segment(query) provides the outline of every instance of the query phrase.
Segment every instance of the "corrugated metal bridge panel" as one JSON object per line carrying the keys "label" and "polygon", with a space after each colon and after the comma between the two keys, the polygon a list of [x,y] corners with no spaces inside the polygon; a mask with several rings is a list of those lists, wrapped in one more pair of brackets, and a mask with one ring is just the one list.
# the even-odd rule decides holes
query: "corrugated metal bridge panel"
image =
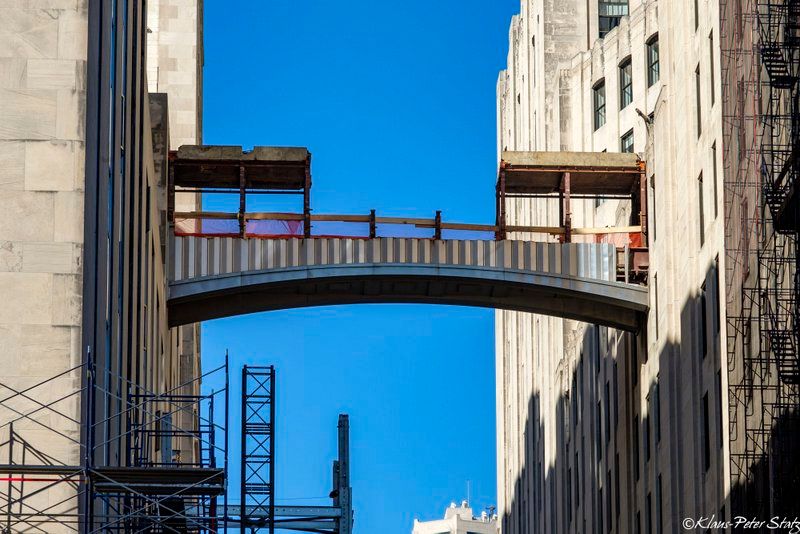
{"label": "corrugated metal bridge panel", "polygon": [[334,238],[242,239],[234,237],[206,237],[184,236],[171,240],[170,260],[169,321],[174,325],[260,311],[335,304],[402,302],[479,306],[546,314],[635,331],[641,327],[648,305],[647,288],[616,282],[616,251],[614,245],[577,243],[562,244],[523,241],[441,240],[406,238]]}
{"label": "corrugated metal bridge panel", "polygon": [[349,239],[344,238],[284,239],[242,239],[226,237],[175,237],[171,267],[172,281],[178,282],[204,277],[256,271],[292,269],[301,267],[364,264],[404,264],[454,266],[525,271],[607,281],[614,281],[616,274],[616,252],[613,245],[574,243],[565,244],[519,241],[440,240],[405,238]]}

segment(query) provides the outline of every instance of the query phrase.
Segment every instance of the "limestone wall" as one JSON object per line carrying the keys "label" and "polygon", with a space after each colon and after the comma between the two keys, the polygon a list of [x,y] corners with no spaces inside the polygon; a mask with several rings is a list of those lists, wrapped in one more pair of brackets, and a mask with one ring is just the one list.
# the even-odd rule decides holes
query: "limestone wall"
{"label": "limestone wall", "polygon": [[[0,398],[4,399],[79,364],[82,282],[84,159],[84,122],[86,91],[87,16],[85,0],[50,2],[0,2],[0,297]],[[79,450],[73,441],[80,438],[77,424],[48,410],[41,410],[32,417],[20,419],[19,414],[36,410],[38,402],[49,403],[67,395],[55,408],[76,420],[80,409],[77,395],[69,396],[80,387],[80,372],[67,373],[48,386],[29,390],[29,398],[17,396],[0,409],[0,463],[44,456],[66,464],[79,464]],[[57,513],[68,512],[78,504],[69,498],[72,489],[64,487],[42,494],[29,504]],[[0,517],[8,512],[6,499],[0,498]]]}
{"label": "limestone wall", "polygon": [[[718,36],[716,2],[702,3],[695,29],[694,14],[682,5],[651,1],[630,2],[630,14],[602,40],[597,39],[597,0],[573,6],[571,17],[560,18],[572,2],[560,2],[557,12],[546,2],[522,1],[521,13],[511,24],[508,70],[501,73],[498,83],[498,149],[532,150],[620,151],[622,136],[633,130],[635,150],[648,161],[651,259],[651,313],[647,331],[637,338],[614,331],[550,318],[498,311],[496,322],[497,342],[498,493],[502,532],[582,532],[592,528],[620,532],[647,531],[648,516],[655,532],[657,511],[662,515],[662,532],[672,532],[678,519],[692,513],[719,514],[726,501],[727,433],[720,439],[718,427],[726,431],[726,383],[721,367],[725,337],[718,334],[714,303],[723,262],[715,263],[722,246],[722,162],[714,163],[712,146],[721,146],[719,68]],[[620,201],[586,201],[573,202],[573,224],[591,226],[627,224],[631,210]],[[557,219],[556,202],[515,200],[507,208],[515,224],[553,224]],[[660,46],[660,81],[648,84],[646,43],[658,34]],[[634,101],[621,107],[619,64],[631,57]],[[606,102],[605,125],[595,129],[592,89],[599,80],[605,80]],[[704,401],[709,405],[711,463],[706,471],[702,455]],[[520,58],[534,56],[534,45],[544,47],[546,67]],[[702,357],[701,324],[703,295],[706,315],[706,358]],[[524,89],[544,74],[550,83],[537,92]],[[570,50],[564,39],[579,49],[569,54],[547,56],[547,50]],[[695,68],[700,65],[700,109],[697,113]],[[654,116],[652,125],[637,113]],[[538,29],[530,20],[546,21]],[[712,56],[717,74],[710,76]]]}

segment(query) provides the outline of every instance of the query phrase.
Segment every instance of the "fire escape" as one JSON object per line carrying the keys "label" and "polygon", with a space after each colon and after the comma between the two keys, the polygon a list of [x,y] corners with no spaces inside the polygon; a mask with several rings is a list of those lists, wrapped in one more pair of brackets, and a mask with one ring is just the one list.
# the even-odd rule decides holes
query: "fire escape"
{"label": "fire escape", "polygon": [[798,78],[800,58],[800,3],[793,1],[761,0],[758,5],[759,52],[764,74],[762,78],[761,147],[761,168],[764,203],[771,217],[771,225],[763,224],[759,263],[759,282],[761,310],[761,329],[764,340],[774,356],[780,381],[797,386],[800,381],[800,361],[798,357],[798,324],[797,278],[798,206],[795,187],[798,173],[797,146],[800,111],[798,104]]}

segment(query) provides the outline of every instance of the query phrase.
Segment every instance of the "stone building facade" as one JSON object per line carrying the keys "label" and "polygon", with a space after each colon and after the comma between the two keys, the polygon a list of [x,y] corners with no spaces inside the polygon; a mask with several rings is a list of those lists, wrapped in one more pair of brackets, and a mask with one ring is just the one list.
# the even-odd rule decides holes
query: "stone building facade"
{"label": "stone building facade", "polygon": [[[681,3],[646,0],[619,2],[522,0],[520,14],[511,23],[508,67],[498,79],[498,150],[632,151],[646,159],[649,188],[649,285],[652,293],[647,329],[637,335],[547,317],[500,311],[496,312],[497,352],[498,490],[500,525],[503,534],[531,532],[675,532],[684,517],[713,513],[725,517],[729,487],[726,350],[719,288],[724,265],[722,129],[718,8],[715,1],[698,2],[696,11]],[[582,200],[573,204],[572,225],[598,227],[626,224],[630,207],[617,200]],[[508,209],[513,224],[557,224],[556,202],[511,200]]]}
{"label": "stone building facade", "polygon": [[[95,405],[95,460],[106,465],[125,465],[129,460],[120,417],[112,414],[124,412],[125,385],[154,392],[168,390],[199,373],[199,328],[169,329],[167,325],[164,241],[164,168],[166,152],[178,143],[199,143],[202,54],[200,0],[163,0],[149,4],[159,11],[144,14],[145,2],[69,0],[33,1],[0,3],[0,290],[4,303],[0,312],[0,366],[3,375],[0,408],[0,455],[3,463],[30,463],[34,457],[49,465],[82,465],[89,407],[80,401],[90,361],[99,387],[107,392]],[[55,485],[26,501],[10,504],[22,491],[21,485],[3,485],[4,521],[46,508],[50,514],[75,513],[79,503],[70,484]],[[149,96],[147,74],[154,70],[160,77],[150,87],[166,94]],[[69,525],[38,526],[48,532],[72,531]],[[147,54],[142,52],[150,41],[160,43]]]}

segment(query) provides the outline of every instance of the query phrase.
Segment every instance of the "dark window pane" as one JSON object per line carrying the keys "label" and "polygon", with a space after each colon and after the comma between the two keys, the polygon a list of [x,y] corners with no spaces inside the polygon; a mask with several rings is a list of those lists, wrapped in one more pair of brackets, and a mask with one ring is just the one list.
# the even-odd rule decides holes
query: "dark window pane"
{"label": "dark window pane", "polygon": [[622,17],[628,15],[628,0],[599,0],[598,4],[599,22],[599,35],[601,38],[614,28],[618,26]]}
{"label": "dark window pane", "polygon": [[621,64],[619,69],[620,83],[620,109],[623,109],[633,101],[632,75],[631,70],[631,61],[628,60]]}
{"label": "dark window pane", "polygon": [[594,120],[594,129],[597,130],[605,124],[606,114],[605,87],[604,81],[602,81],[593,87],[593,98]]}
{"label": "dark window pane", "polygon": [[620,151],[624,153],[634,153],[634,134],[633,130],[629,130],[620,140]]}
{"label": "dark window pane", "polygon": [[656,36],[649,41],[647,45],[647,56],[648,72],[647,70],[648,87],[654,85],[660,79],[659,62],[659,46],[658,37]]}

